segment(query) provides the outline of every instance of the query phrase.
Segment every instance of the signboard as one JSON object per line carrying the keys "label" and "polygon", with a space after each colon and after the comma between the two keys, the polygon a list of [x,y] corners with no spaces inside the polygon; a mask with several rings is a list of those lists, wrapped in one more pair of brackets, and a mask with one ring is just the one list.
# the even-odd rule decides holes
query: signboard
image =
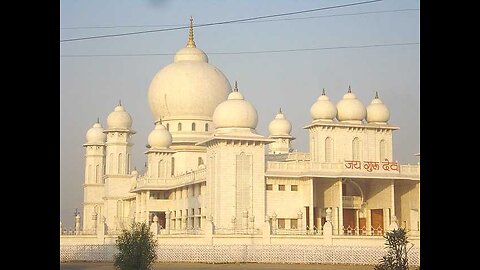
{"label": "signboard", "polygon": [[381,170],[388,171],[399,171],[399,167],[397,162],[388,162],[390,161],[386,158],[384,162],[367,161],[349,160],[345,160],[344,164],[346,169],[348,169],[365,170],[369,172]]}

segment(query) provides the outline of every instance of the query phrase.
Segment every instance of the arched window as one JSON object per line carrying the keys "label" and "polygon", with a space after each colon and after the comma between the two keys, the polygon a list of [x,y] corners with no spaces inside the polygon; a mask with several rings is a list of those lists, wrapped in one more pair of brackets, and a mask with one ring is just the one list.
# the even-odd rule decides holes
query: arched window
{"label": "arched window", "polygon": [[203,162],[203,158],[202,157],[198,157],[198,166],[205,164]]}
{"label": "arched window", "polygon": [[109,170],[108,170],[110,174],[113,174],[114,172],[114,157],[113,153],[110,153],[110,159],[109,166]]}
{"label": "arched window", "polygon": [[123,166],[122,153],[119,153],[118,158],[118,174],[122,174],[123,172]]}
{"label": "arched window", "polygon": [[205,125],[205,131],[208,132],[209,130],[209,125],[207,122]]}
{"label": "arched window", "polygon": [[171,162],[171,175],[174,175],[175,167],[175,159],[176,158],[172,157]]}
{"label": "arched window", "polygon": [[162,171],[161,166],[162,164],[160,160],[157,164],[157,176],[155,177],[159,178],[161,177],[161,173]]}
{"label": "arched window", "polygon": [[380,157],[380,161],[384,161],[386,157],[385,150],[385,141],[382,139],[379,144],[379,151]]}
{"label": "arched window", "polygon": [[178,131],[182,131],[182,124],[180,123],[178,123]]}
{"label": "arched window", "polygon": [[126,167],[126,169],[125,174],[129,174],[130,172],[130,162],[131,162],[130,158],[130,154],[127,154]]}
{"label": "arched window", "polygon": [[92,174],[91,170],[92,171],[91,165],[88,165],[87,174],[87,182],[90,183],[92,182],[92,178],[91,180],[92,177],[91,174]]}
{"label": "arched window", "polygon": [[333,142],[331,138],[329,137],[328,136],[325,140],[325,162],[332,162],[333,158]]}
{"label": "arched window", "polygon": [[100,169],[98,164],[97,163],[95,170],[95,177],[96,181],[94,182],[99,183],[101,182],[100,179]]}
{"label": "arched window", "polygon": [[355,137],[352,142],[352,159],[355,160],[360,160],[360,145],[359,138],[357,137]]}
{"label": "arched window", "polygon": [[194,123],[192,123],[191,128],[192,131],[195,131],[196,129],[196,124]]}
{"label": "arched window", "polygon": [[166,128],[169,132],[170,131],[169,128],[169,123],[166,124]]}

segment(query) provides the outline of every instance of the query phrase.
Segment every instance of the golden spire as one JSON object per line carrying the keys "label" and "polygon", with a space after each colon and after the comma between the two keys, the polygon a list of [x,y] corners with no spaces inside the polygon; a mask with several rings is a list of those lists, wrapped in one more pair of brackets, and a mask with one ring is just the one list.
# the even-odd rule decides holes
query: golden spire
{"label": "golden spire", "polygon": [[238,92],[237,80],[236,82],[235,80],[234,90],[232,91],[237,92]]}
{"label": "golden spire", "polygon": [[378,91],[376,91],[375,98],[376,99],[380,98],[378,96]]}
{"label": "golden spire", "polygon": [[351,86],[349,84],[348,93],[349,93],[353,92],[351,90]]}
{"label": "golden spire", "polygon": [[196,48],[196,45],[194,40],[193,25],[193,18],[191,15],[190,20],[189,35],[187,45],[187,47],[192,48]]}
{"label": "golden spire", "polygon": [[325,89],[323,87],[322,94],[323,96],[327,94],[325,94]]}

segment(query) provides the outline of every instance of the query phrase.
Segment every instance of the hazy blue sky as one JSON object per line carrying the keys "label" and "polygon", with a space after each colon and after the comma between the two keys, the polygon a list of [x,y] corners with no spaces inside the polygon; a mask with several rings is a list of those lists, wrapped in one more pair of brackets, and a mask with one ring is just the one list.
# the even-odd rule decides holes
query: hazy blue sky
{"label": "hazy blue sky", "polygon": [[[419,0],[386,0],[375,3],[277,18],[273,21],[249,23],[236,23],[195,29],[196,46],[206,52],[210,63],[222,70],[232,85],[237,79],[241,93],[256,107],[259,117],[257,132],[268,136],[268,125],[280,107],[293,126],[292,135],[297,138],[292,145],[299,151],[308,151],[308,132],[302,128],[312,121],[309,111],[324,87],[332,102],[337,103],[346,92],[349,85],[360,100],[367,106],[377,90],[381,99],[389,107],[391,115],[389,124],[401,127],[394,134],[394,158],[402,163],[417,163],[419,159],[413,155],[419,151],[419,104],[420,100],[419,77],[419,45],[324,50],[253,54],[208,54],[214,52],[237,52],[350,46],[419,42],[419,10],[413,10],[324,17],[332,15],[413,9],[419,9]],[[75,208],[82,212],[84,172],[84,150],[85,134],[99,116],[101,124],[106,127],[106,118],[120,100],[133,119],[134,139],[132,167],[143,168],[145,160],[144,154],[147,137],[153,126],[153,116],[148,105],[147,94],[150,81],[159,70],[173,61],[173,55],[106,57],[63,57],[76,54],[110,54],[173,53],[186,45],[188,29],[174,31],[61,43],[60,74],[60,135],[61,172],[60,217],[63,223],[72,226]],[[166,28],[174,26],[188,25],[190,15],[199,24],[318,8],[365,1],[361,0],[273,1],[241,1],[225,0],[183,1],[125,0],[83,1],[61,0],[60,39]],[[107,26],[141,26],[145,27],[97,28]],[[295,20],[291,18],[307,18]]]}

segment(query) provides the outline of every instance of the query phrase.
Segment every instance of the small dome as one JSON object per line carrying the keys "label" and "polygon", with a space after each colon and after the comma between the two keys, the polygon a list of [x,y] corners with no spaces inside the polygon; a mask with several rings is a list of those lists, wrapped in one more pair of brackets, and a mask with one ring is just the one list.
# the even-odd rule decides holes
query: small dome
{"label": "small dome", "polygon": [[367,108],[367,122],[369,123],[386,124],[390,118],[390,114],[389,110],[385,104],[380,100],[378,96],[378,91],[375,96],[375,97]]}
{"label": "small dome", "polygon": [[216,128],[246,128],[255,129],[257,125],[258,121],[257,111],[251,103],[245,100],[242,94],[238,91],[237,84],[235,81],[235,87],[233,92],[229,94],[227,100],[219,104],[216,108],[213,114],[213,122]]}
{"label": "small dome", "polygon": [[279,113],[275,116],[275,119],[271,121],[268,127],[271,136],[290,136],[290,133],[292,129],[292,125],[291,125],[290,121],[287,120],[285,116],[280,109]]}
{"label": "small dome", "polygon": [[113,112],[108,115],[107,120],[107,124],[109,129],[130,129],[132,125],[132,119],[129,113],[125,111],[124,107],[123,107],[120,102],[115,108]]}
{"label": "small dome", "polygon": [[151,131],[148,137],[148,144],[149,144],[151,148],[149,149],[166,149],[170,147],[172,143],[172,137],[170,132],[162,125],[160,121],[158,121],[155,126],[154,130]]}
{"label": "small dome", "polygon": [[330,101],[329,97],[325,94],[325,90],[323,88],[322,94],[312,106],[310,110],[311,115],[314,120],[332,121],[337,115],[337,109],[334,104]]}
{"label": "small dome", "polygon": [[107,137],[105,133],[103,133],[104,130],[102,126],[97,119],[97,122],[87,131],[86,136],[86,143],[89,144],[103,144],[107,141],[106,140]]}
{"label": "small dome", "polygon": [[351,91],[350,85],[349,90],[343,97],[343,99],[338,102],[336,106],[337,108],[337,119],[340,121],[359,123],[365,118],[366,114],[366,110],[364,105],[356,97]]}

